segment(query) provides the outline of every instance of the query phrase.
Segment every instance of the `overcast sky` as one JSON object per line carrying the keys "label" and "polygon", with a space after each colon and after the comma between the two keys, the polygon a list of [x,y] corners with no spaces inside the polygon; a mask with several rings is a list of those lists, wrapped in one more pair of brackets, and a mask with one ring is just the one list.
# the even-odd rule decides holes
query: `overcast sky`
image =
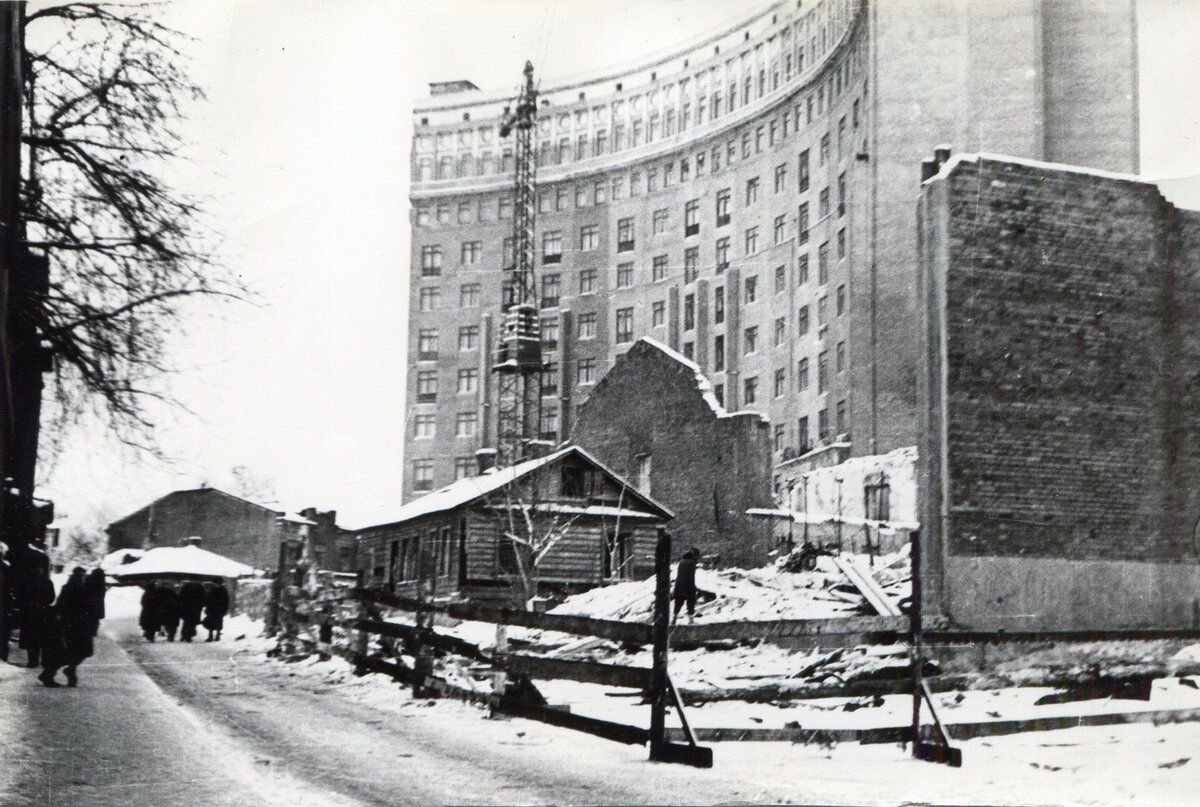
{"label": "overcast sky", "polygon": [[[402,463],[408,239],[408,159],[413,101],[426,97],[429,81],[467,78],[486,88],[516,86],[524,60],[531,57],[540,75],[553,77],[630,61],[711,29],[757,6],[710,0],[657,0],[645,2],[486,0],[320,0],[189,0],[169,5],[167,20],[196,37],[194,72],[210,97],[191,115],[197,165],[187,173],[186,184],[213,198],[213,221],[225,236],[224,262],[260,294],[261,305],[231,305],[195,313],[172,350],[179,373],[173,390],[194,412],[164,419],[159,441],[175,461],[163,464],[119,447],[95,427],[72,434],[41,489],[73,523],[103,524],[177,487],[231,487],[230,468],[241,465],[273,485],[281,509],[337,508],[352,524],[399,497]],[[1176,202],[1200,206],[1200,1],[1138,0],[1140,28],[1143,172],[1150,177],[1190,177],[1164,186]]]}

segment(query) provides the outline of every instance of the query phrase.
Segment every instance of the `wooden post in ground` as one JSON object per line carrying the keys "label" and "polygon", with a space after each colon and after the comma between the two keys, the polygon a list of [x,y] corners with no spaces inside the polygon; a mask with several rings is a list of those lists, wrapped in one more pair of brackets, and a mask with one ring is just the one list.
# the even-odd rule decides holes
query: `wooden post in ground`
{"label": "wooden post in ground", "polygon": [[497,663],[492,674],[492,681],[494,701],[490,714],[494,717],[500,714],[499,704],[506,694],[507,684],[507,674],[503,668],[504,658],[508,651],[507,632],[507,625],[497,623],[495,631],[495,639],[493,651],[493,655]]}
{"label": "wooden post in ground", "polygon": [[[368,653],[369,643],[369,633],[365,630],[358,628],[354,647],[357,670],[362,671],[366,669],[364,663]],[[370,618],[367,600],[359,596],[358,603],[358,611],[357,616],[359,621],[364,621]],[[361,569],[358,573],[357,588],[364,588],[365,580],[365,572]]]}
{"label": "wooden post in ground", "polygon": [[658,529],[655,558],[656,581],[652,629],[653,650],[650,693],[651,697],[650,748],[650,760],[663,760],[666,743],[665,734],[665,712],[668,698],[667,671],[669,633],[671,537],[661,525]]}
{"label": "wooden post in ground", "polygon": [[923,684],[922,679],[921,636],[921,583],[920,570],[921,560],[919,531],[913,531],[910,535],[911,588],[910,603],[910,655],[912,675],[912,724],[911,731],[912,753],[915,759],[919,757],[921,704]]}

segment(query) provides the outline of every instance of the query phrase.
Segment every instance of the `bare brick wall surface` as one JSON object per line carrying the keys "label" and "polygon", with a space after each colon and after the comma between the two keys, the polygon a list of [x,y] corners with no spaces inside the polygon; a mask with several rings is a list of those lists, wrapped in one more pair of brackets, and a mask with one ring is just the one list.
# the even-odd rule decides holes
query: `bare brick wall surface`
{"label": "bare brick wall surface", "polygon": [[770,540],[769,525],[744,514],[748,508],[771,506],[770,426],[758,412],[720,416],[705,399],[697,381],[697,367],[643,339],[622,356],[592,392],[582,410],[572,440],[631,481],[637,481],[640,456],[649,454],[651,464],[650,495],[676,513],[669,525],[679,552],[693,544],[706,554],[720,554],[722,563],[756,567],[766,561]]}
{"label": "bare brick wall surface", "polygon": [[150,547],[177,546],[186,538],[200,537],[202,548],[261,569],[274,569],[278,562],[278,533],[275,518],[283,514],[211,488],[176,491],[107,527],[110,550],[122,548],[142,548],[147,542]]}
{"label": "bare brick wall surface", "polygon": [[923,407],[929,411],[922,454],[925,484],[923,521],[929,545],[943,557],[998,557],[1195,565],[1199,559],[1194,528],[1200,515],[1200,324],[1194,313],[1200,309],[1200,215],[1170,206],[1154,185],[1046,165],[971,158],[962,160],[925,187],[920,208],[922,284],[925,319]]}

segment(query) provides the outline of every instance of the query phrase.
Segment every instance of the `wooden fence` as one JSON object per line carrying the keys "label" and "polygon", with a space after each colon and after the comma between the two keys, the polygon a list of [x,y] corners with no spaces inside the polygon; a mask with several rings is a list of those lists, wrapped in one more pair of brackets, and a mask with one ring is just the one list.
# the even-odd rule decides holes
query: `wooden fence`
{"label": "wooden fence", "polygon": [[[296,587],[280,587],[279,611],[282,640],[351,660],[359,670],[387,674],[423,696],[451,697],[486,705],[495,712],[577,730],[618,742],[650,746],[650,759],[711,767],[712,750],[698,745],[698,740],[748,740],[910,742],[916,758],[958,766],[963,758],[951,739],[1090,725],[1151,720],[1156,723],[1200,719],[1200,709],[1124,713],[1100,717],[1087,715],[946,725],[930,693],[973,688],[976,678],[950,674],[926,677],[927,649],[955,643],[1000,643],[1050,640],[1064,642],[1200,637],[1198,631],[1139,631],[1056,633],[964,633],[938,619],[923,618],[920,609],[920,537],[912,535],[913,605],[907,616],[881,604],[888,615],[669,626],[670,536],[660,529],[657,547],[653,623],[643,624],[573,615],[549,614],[467,602],[437,602],[353,586],[345,576],[323,580],[316,596],[304,597]],[[707,728],[692,732],[683,705],[718,698],[701,690],[677,691],[667,674],[668,650],[725,641],[767,641],[796,647],[828,645],[832,639],[856,643],[906,642],[910,649],[907,676],[822,684],[749,686],[736,692],[739,700],[765,700],[903,694],[912,696],[912,718],[908,725],[865,730],[809,729]],[[635,690],[651,708],[648,729],[575,713],[546,704],[532,681],[561,679]],[[640,667],[509,651],[505,632],[509,626],[556,632],[631,645],[653,646],[652,666]],[[1139,665],[1113,674],[1048,674],[1037,680],[1026,677],[1021,684],[1108,692],[1124,686],[1145,687],[1154,677],[1200,673],[1200,665]],[[453,655],[475,662],[494,676],[491,692],[460,686],[433,675],[434,655]],[[499,642],[489,651],[434,628],[438,617],[497,625]],[[400,644],[415,660],[413,667],[368,653],[370,637]],[[381,607],[414,614],[414,625],[385,620]],[[672,706],[682,727],[668,730],[664,715]]]}

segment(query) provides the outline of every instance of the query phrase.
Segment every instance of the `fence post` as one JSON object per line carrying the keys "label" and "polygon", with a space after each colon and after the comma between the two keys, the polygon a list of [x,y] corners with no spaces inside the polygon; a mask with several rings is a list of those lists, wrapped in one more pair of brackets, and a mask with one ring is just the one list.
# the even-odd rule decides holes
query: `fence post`
{"label": "fence post", "polygon": [[911,589],[910,602],[910,655],[913,692],[912,711],[912,753],[915,758],[919,756],[922,683],[921,632],[922,628],[921,607],[921,584],[920,569],[921,563],[919,530],[910,532]]}
{"label": "fence post", "polygon": [[[369,644],[369,635],[366,630],[358,629],[356,633],[355,644],[355,661],[357,670],[364,670]],[[364,598],[358,597],[357,619],[361,621],[367,620],[369,616],[367,602]],[[357,588],[364,588],[366,573],[362,570],[358,571]]]}
{"label": "fence post", "polygon": [[653,643],[653,655],[650,692],[651,698],[650,745],[650,760],[662,759],[665,746],[665,713],[668,695],[667,670],[669,630],[671,537],[661,525],[657,530],[655,557],[656,580],[652,631]]}

